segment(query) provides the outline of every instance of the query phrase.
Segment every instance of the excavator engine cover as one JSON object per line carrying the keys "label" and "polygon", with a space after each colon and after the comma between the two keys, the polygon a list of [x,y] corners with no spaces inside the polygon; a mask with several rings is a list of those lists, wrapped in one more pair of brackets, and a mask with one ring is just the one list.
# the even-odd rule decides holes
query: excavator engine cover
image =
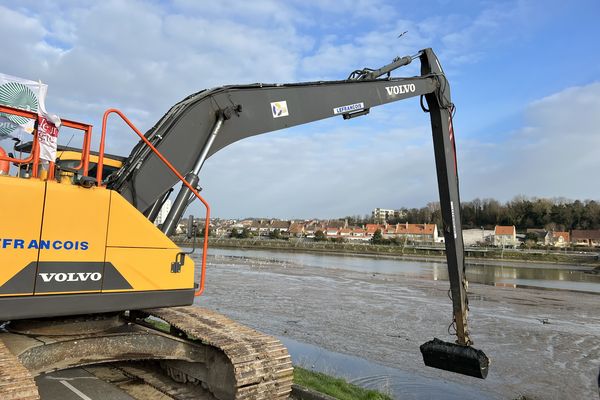
{"label": "excavator engine cover", "polygon": [[487,378],[489,363],[489,359],[483,351],[475,349],[472,347],[447,342],[434,338],[434,339],[421,345],[420,348],[426,366],[437,368],[483,379]]}

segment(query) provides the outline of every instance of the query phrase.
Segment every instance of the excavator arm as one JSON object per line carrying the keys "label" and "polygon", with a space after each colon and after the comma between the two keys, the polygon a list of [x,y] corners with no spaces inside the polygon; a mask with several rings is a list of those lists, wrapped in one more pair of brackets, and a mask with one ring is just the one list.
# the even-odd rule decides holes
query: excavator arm
{"label": "excavator arm", "polygon": [[[425,49],[414,55],[395,59],[392,63],[377,70],[366,69],[354,71],[347,80],[288,84],[256,84],[220,87],[202,91],[189,96],[171,108],[145,136],[178,170],[187,172],[186,179],[193,187],[197,187],[199,173],[206,159],[228,145],[248,137],[336,116],[347,119],[368,114],[370,108],[421,95],[421,105],[430,115],[443,222],[443,226],[453,307],[453,319],[457,336],[457,344],[446,343],[436,339],[420,347],[427,365],[483,378],[487,375],[488,360],[483,352],[473,349],[467,326],[468,307],[456,156],[452,123],[453,106],[448,82],[437,58],[431,49]],[[137,208],[152,220],[178,180],[144,144],[140,143],[132,151],[126,163],[110,180],[108,187],[118,191]],[[167,234],[172,233],[191,199],[191,191],[184,186],[180,191],[161,229]],[[392,71],[409,63],[419,57],[421,64],[421,76],[405,78],[390,77]],[[427,109],[423,103],[423,97],[427,103]]]}

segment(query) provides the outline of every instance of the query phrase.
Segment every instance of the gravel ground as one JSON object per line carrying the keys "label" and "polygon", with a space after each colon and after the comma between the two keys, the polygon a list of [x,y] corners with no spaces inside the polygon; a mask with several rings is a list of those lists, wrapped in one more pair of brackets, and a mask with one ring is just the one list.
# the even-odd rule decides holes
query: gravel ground
{"label": "gravel ground", "polygon": [[470,285],[470,329],[477,348],[484,350],[492,361],[488,379],[481,380],[425,367],[418,349],[420,344],[434,337],[451,341],[447,331],[451,316],[451,303],[447,294],[449,284],[445,281],[429,281],[392,275],[310,267],[276,260],[260,261],[219,256],[210,258],[205,293],[197,302],[269,334],[284,336],[333,351],[353,355],[388,366],[430,377],[470,385],[499,398],[513,399],[523,395],[528,399],[598,399],[596,379],[600,365],[600,295],[573,292]]}

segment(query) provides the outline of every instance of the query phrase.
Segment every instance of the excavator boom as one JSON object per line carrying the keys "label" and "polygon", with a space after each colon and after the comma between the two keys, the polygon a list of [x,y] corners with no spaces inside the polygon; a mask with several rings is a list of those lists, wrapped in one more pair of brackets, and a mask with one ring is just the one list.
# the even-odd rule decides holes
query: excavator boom
{"label": "excavator boom", "polygon": [[[430,114],[450,283],[453,306],[453,323],[456,330],[457,344],[444,347],[439,342],[426,344],[422,349],[426,364],[446,369],[457,363],[464,366],[456,371],[483,378],[487,375],[488,357],[473,357],[462,351],[472,344],[467,327],[468,308],[461,220],[457,162],[452,121],[454,106],[451,100],[449,84],[437,58],[431,49],[424,49],[414,56],[397,58],[390,64],[376,70],[367,69],[354,71],[347,80],[286,84],[257,84],[221,87],[199,92],[188,97],[172,107],[146,135],[148,140],[181,171],[187,172],[186,180],[196,188],[199,181],[199,173],[206,159],[221,149],[243,138],[337,116],[347,119],[368,114],[370,108],[422,95],[421,106]],[[118,192],[152,220],[177,179],[146,146],[141,143],[133,149],[127,162],[108,186]],[[182,187],[163,225],[162,231],[167,235],[173,232],[191,198],[189,189]],[[392,71],[409,63],[419,57],[421,64],[421,76],[405,78],[389,77]],[[435,362],[444,348],[450,349],[443,356],[458,362]],[[473,362],[468,369],[456,356],[457,352]],[[425,98],[428,108],[422,103]]]}

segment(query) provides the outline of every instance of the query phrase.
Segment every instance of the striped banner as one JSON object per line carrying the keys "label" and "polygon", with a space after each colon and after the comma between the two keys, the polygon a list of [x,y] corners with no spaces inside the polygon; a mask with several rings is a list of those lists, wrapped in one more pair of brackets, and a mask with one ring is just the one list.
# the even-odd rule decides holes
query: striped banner
{"label": "striped banner", "polygon": [[[41,83],[20,78],[4,74],[0,74],[0,104],[35,112],[43,107],[47,85]],[[0,138],[20,136],[23,132],[32,133],[34,128],[35,121],[27,118],[12,115],[4,113],[0,113]]]}

